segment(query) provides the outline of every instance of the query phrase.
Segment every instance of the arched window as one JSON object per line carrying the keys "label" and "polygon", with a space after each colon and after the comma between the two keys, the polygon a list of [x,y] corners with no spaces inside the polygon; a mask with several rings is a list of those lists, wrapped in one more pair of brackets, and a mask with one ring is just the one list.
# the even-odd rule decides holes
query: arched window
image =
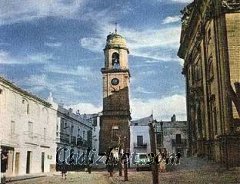
{"label": "arched window", "polygon": [[114,52],[112,55],[112,65],[114,69],[119,69],[120,68],[119,55],[118,53]]}
{"label": "arched window", "polygon": [[210,57],[208,62],[208,66],[207,77],[209,81],[213,80],[214,76],[214,72],[213,61],[212,57]]}

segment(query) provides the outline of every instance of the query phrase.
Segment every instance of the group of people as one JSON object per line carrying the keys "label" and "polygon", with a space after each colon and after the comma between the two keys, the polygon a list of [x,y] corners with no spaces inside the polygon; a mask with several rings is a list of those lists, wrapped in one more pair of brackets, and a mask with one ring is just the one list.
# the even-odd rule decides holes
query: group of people
{"label": "group of people", "polygon": [[176,153],[177,154],[173,153],[170,154],[165,151],[165,152],[160,153],[159,157],[157,158],[159,158],[159,162],[160,172],[165,172],[166,170],[166,165],[178,165],[180,164],[180,160],[181,156],[182,156],[180,152]]}

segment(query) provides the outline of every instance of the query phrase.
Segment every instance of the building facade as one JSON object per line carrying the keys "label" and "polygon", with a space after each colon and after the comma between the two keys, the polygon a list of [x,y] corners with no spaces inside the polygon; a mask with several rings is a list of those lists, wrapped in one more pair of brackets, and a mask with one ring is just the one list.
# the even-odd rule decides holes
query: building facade
{"label": "building facade", "polygon": [[137,120],[131,121],[130,128],[130,135],[131,133],[130,142],[130,154],[131,152],[130,159],[130,165],[133,166],[134,166],[136,159],[136,155],[139,153],[144,153],[148,154],[151,153],[151,147],[149,129],[149,122],[150,124],[153,120],[153,116],[151,114],[151,116],[143,118]]}
{"label": "building facade", "polygon": [[177,122],[175,114],[171,117],[171,121],[165,121],[157,122],[156,125],[156,132],[157,146],[158,150],[167,149],[165,150],[169,153],[176,153],[180,152],[182,156],[187,156],[187,153],[188,149],[187,145],[188,139],[187,141],[188,136],[187,132],[188,133],[187,121],[178,121]]}
{"label": "building facade", "polygon": [[65,163],[68,170],[74,170],[82,168],[86,164],[86,160],[89,156],[90,152],[92,149],[92,124],[90,120],[87,115],[81,115],[78,113],[73,113],[72,109],[66,109],[61,106],[58,106],[57,117],[56,133],[57,153],[56,160],[57,166],[57,170],[59,170],[62,164]]}
{"label": "building facade", "polygon": [[131,136],[130,141],[130,150],[132,158],[132,159],[133,164],[135,159],[134,156],[138,153],[151,153],[151,149],[149,131],[149,122],[150,124],[153,120],[153,116],[151,114],[151,116],[143,118],[133,121],[131,121],[130,128],[130,132]]}
{"label": "building facade", "polygon": [[240,0],[215,0],[197,1],[195,0],[183,10],[181,40],[178,54],[180,58],[184,59],[184,64],[183,73],[186,77],[187,107],[188,126],[189,136],[189,153],[192,155],[206,156],[211,159],[229,166],[240,166],[240,116],[240,95],[239,91],[240,73],[240,64],[239,60],[240,56]]}
{"label": "building facade", "polygon": [[129,152],[130,142],[130,132],[129,128],[131,116],[130,118],[129,92],[130,73],[128,66],[128,57],[129,51],[126,45],[125,39],[120,35],[116,32],[107,36],[106,46],[104,50],[105,58],[105,66],[101,70],[103,77],[103,110],[102,115],[100,121],[100,142],[99,153],[103,155],[107,153],[111,148],[118,147],[121,143],[122,147],[124,144],[125,151]]}
{"label": "building facade", "polygon": [[11,176],[47,172],[55,169],[56,145],[55,141],[56,121],[57,116],[56,111],[52,108],[51,104],[23,90],[0,76],[0,144],[2,151],[7,152],[8,159],[7,160],[7,166],[6,175]]}

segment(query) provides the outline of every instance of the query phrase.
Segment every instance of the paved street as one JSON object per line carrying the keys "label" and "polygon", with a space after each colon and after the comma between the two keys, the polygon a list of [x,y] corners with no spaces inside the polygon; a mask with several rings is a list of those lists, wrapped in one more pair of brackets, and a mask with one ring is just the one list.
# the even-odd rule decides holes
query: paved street
{"label": "paved street", "polygon": [[[180,166],[175,166],[171,168],[168,168],[170,171],[164,173],[160,173],[159,177],[161,184],[175,183],[176,184],[180,183],[213,184],[217,184],[240,183],[240,169],[235,169],[228,171],[222,168],[218,165],[208,161],[204,160],[200,160],[196,158],[187,159],[183,159]],[[72,173],[68,173],[67,179],[65,180],[61,178],[60,174],[55,174],[52,176],[21,181],[15,182],[10,182],[17,184],[47,184],[45,183],[56,184],[69,183],[76,184],[123,184],[148,184],[152,183],[152,176],[150,171],[143,171],[137,172],[134,170],[130,170],[129,175],[129,181],[125,182],[123,180],[124,178],[118,176],[118,172],[115,172],[113,177],[109,179],[109,175],[106,171],[98,172],[92,172],[92,175],[85,172]]]}
{"label": "paved street", "polygon": [[54,174],[53,176],[43,177],[34,179],[22,180],[24,181],[9,182],[12,184],[49,184],[65,184],[69,183],[74,184],[107,184],[111,183],[109,179],[108,178],[108,173],[106,172],[95,172],[91,174],[89,174],[85,172],[78,172],[74,173],[68,173],[67,178],[66,180],[61,177],[60,173]]}

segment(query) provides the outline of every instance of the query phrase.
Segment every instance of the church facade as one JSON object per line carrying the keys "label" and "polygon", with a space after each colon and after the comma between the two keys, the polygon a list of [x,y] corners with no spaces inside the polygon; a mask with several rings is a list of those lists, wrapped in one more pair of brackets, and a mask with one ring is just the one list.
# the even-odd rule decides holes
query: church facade
{"label": "church facade", "polygon": [[197,1],[195,0],[183,10],[181,38],[178,56],[184,60],[183,74],[185,75],[186,79],[187,108],[189,143],[189,155],[195,155],[204,156],[224,164],[228,167],[236,166],[240,166],[240,116],[240,51],[240,0],[215,0]]}
{"label": "church facade", "polygon": [[122,146],[122,148],[125,148],[125,151],[129,152],[130,138],[130,128],[129,128],[131,116],[130,115],[129,94],[129,90],[130,74],[128,66],[128,57],[129,51],[126,45],[125,39],[115,31],[116,32],[107,36],[106,45],[104,50],[105,60],[105,66],[101,70],[103,77],[103,110],[102,115],[100,119],[99,150],[99,154],[105,155],[111,148]]}

